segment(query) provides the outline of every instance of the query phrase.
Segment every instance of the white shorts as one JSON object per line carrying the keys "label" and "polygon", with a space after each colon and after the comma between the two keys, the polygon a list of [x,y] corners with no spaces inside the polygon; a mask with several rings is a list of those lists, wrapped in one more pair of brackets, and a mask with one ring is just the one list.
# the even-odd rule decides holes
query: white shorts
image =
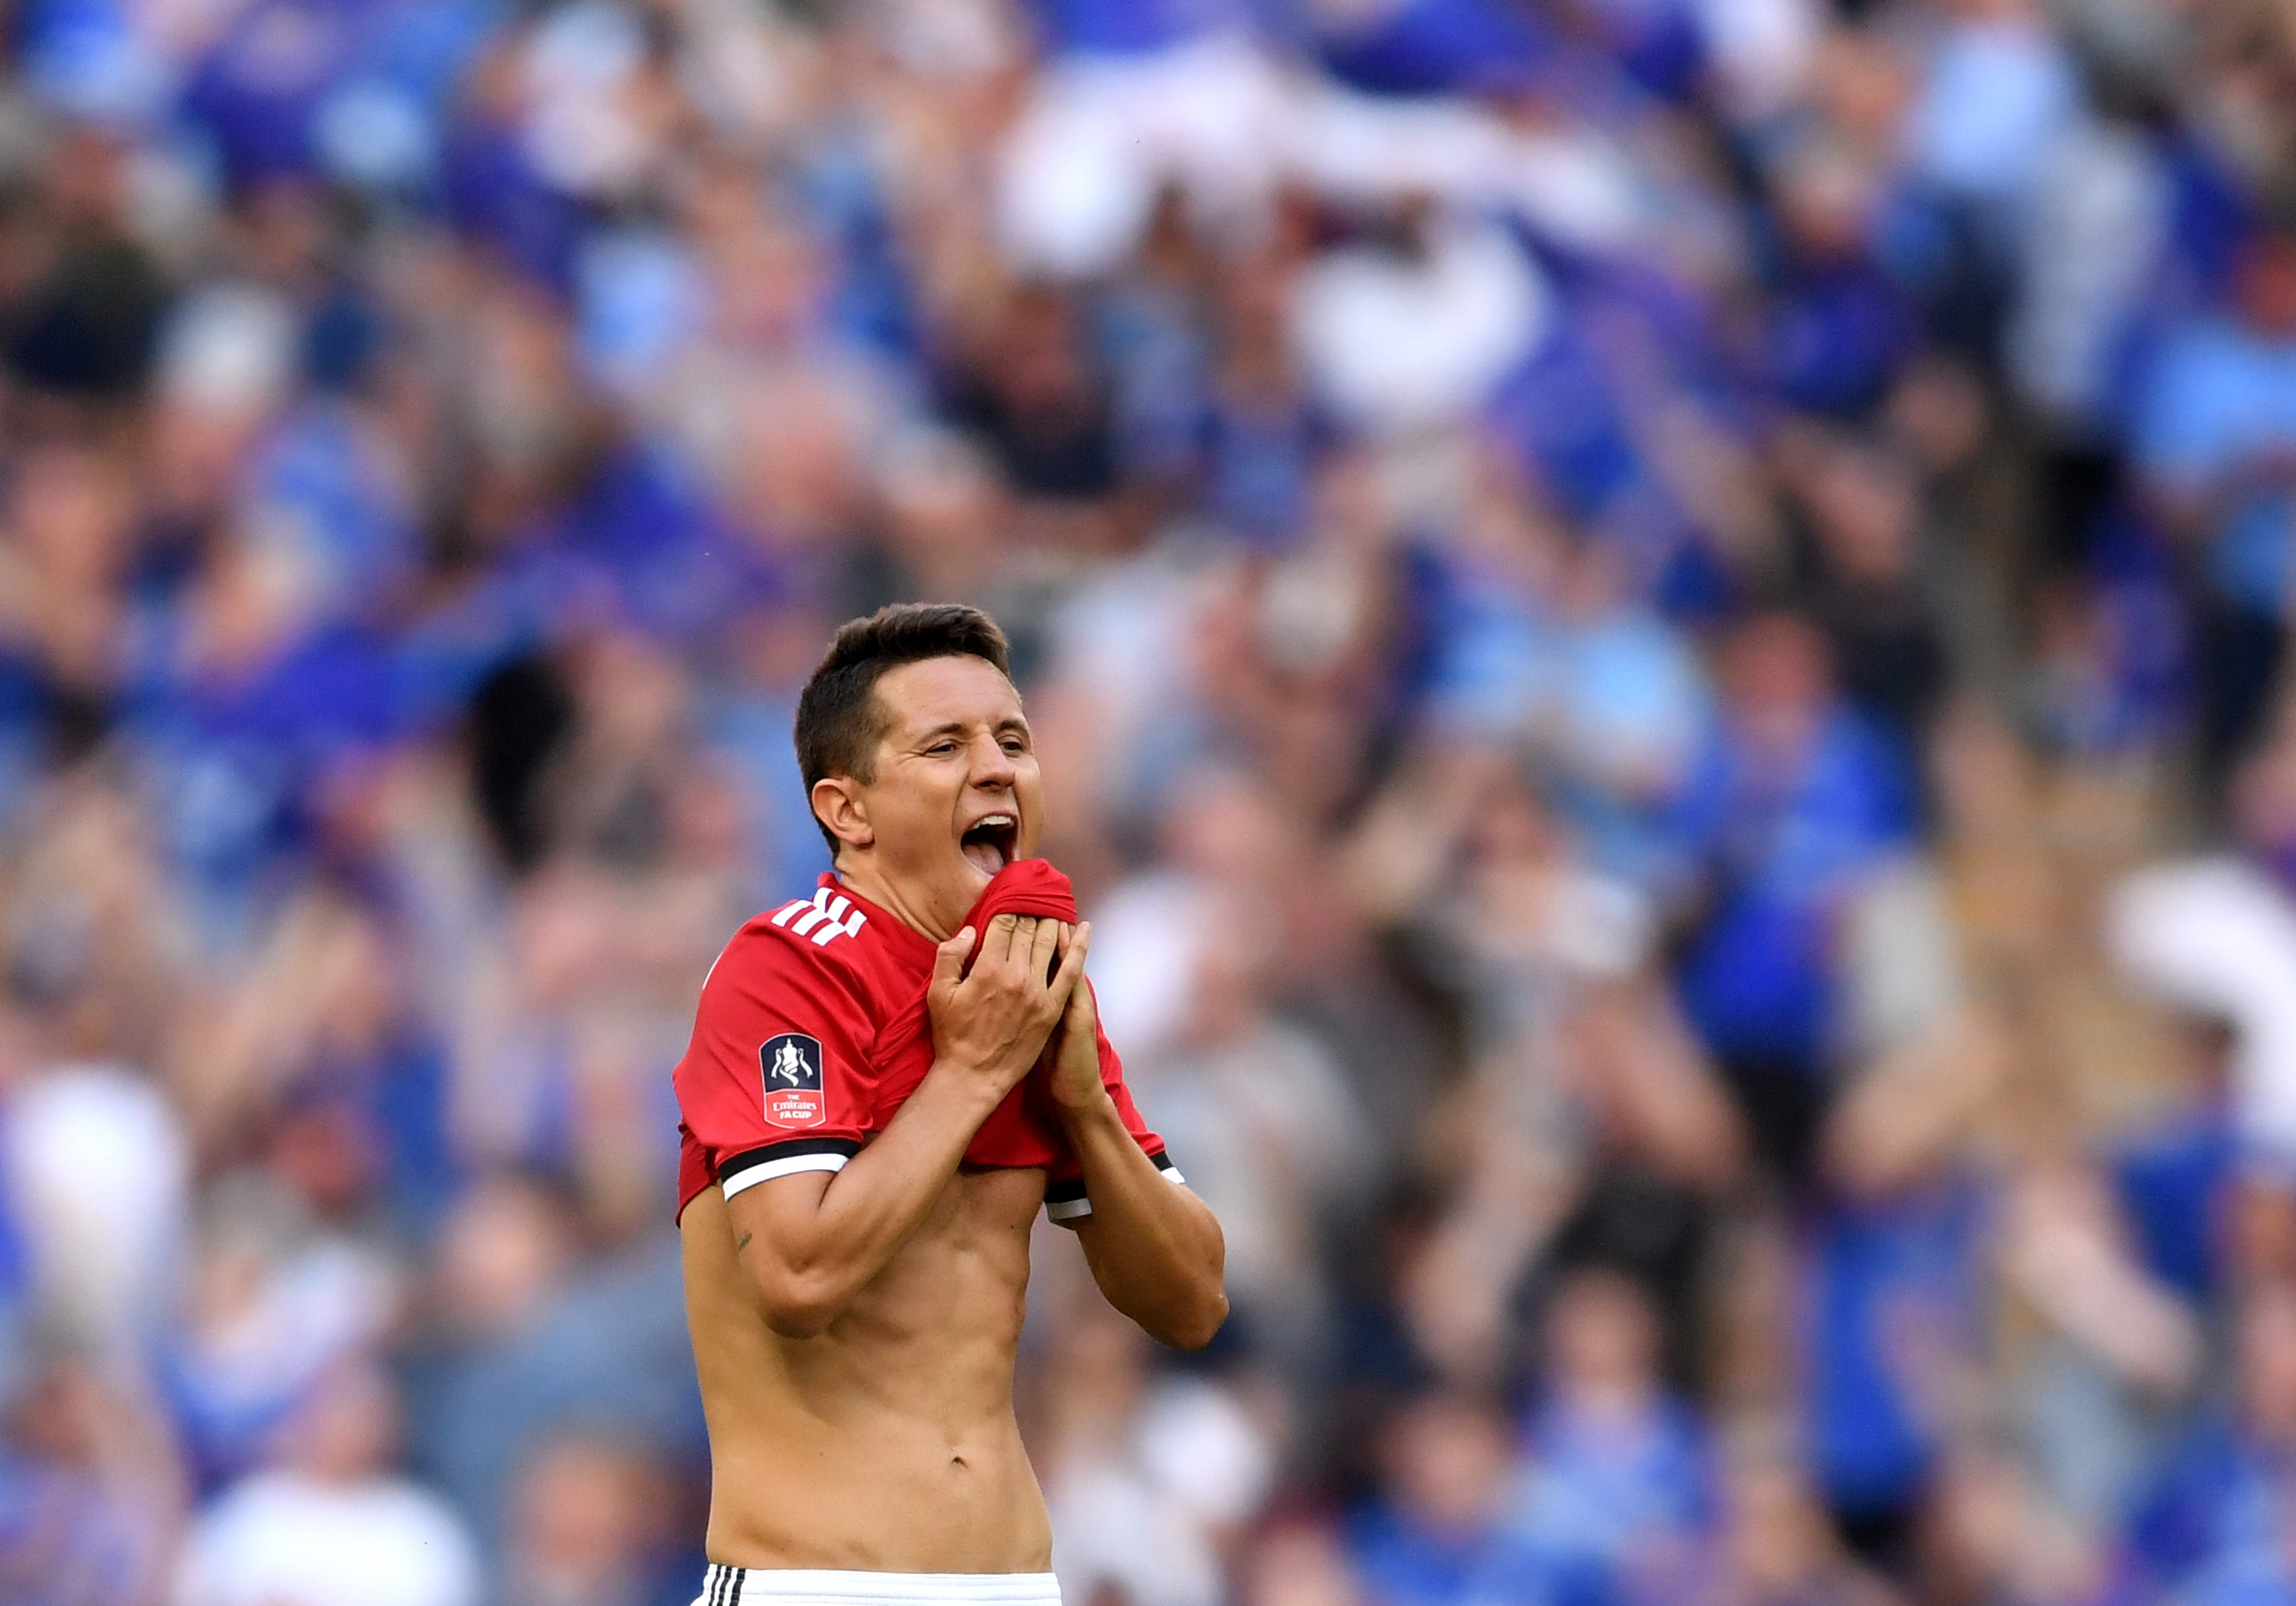
{"label": "white shorts", "polygon": [[712,1562],[706,1570],[704,1589],[693,1606],[1062,1606],[1059,1586],[1054,1573],[966,1574],[876,1572],[843,1570],[743,1569]]}

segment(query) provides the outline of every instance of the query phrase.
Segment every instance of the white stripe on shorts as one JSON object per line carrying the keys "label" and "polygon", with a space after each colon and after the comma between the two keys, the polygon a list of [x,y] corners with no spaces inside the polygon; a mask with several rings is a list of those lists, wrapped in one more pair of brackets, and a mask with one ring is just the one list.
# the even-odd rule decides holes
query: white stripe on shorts
{"label": "white stripe on shorts", "polygon": [[814,1569],[744,1569],[713,1563],[707,1569],[703,1591],[693,1606],[1062,1606],[1058,1582],[1053,1573],[935,1574]]}

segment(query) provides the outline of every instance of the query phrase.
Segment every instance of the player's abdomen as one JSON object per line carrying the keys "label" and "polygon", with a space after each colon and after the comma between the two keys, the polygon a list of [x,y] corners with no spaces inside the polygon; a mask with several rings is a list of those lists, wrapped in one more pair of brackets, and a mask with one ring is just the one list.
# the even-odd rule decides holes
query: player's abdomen
{"label": "player's abdomen", "polygon": [[826,1333],[808,1341],[779,1339],[759,1319],[732,1248],[722,1200],[713,1190],[695,1200],[685,1221],[688,1306],[711,1442],[714,1479],[708,1550],[712,1560],[744,1566],[925,1572],[1039,1571],[1049,1566],[1050,1525],[1013,1416],[1013,1367],[1028,1272],[1027,1233],[1042,1193],[1041,1172],[959,1176],[930,1222]]}

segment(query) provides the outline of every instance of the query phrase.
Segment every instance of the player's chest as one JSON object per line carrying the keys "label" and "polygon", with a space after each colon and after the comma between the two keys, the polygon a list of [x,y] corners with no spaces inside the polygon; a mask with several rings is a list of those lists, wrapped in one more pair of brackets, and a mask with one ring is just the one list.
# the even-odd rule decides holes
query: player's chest
{"label": "player's chest", "polygon": [[978,1321],[985,1301],[1020,1295],[1027,1284],[1029,1234],[1042,1205],[1045,1173],[1035,1169],[990,1168],[959,1171],[944,1187],[931,1213],[889,1264],[876,1286],[910,1317],[921,1311],[940,1311],[932,1324]]}
{"label": "player's chest", "polygon": [[[925,990],[930,971],[920,969],[914,974],[889,970],[882,999],[900,1001],[877,1017],[868,1053],[866,1108],[870,1132],[883,1131],[931,1071],[934,1059],[933,1036]],[[1066,1147],[1045,1098],[1040,1077],[1033,1072],[982,1122],[964,1156],[967,1166],[1010,1169],[1050,1167]]]}

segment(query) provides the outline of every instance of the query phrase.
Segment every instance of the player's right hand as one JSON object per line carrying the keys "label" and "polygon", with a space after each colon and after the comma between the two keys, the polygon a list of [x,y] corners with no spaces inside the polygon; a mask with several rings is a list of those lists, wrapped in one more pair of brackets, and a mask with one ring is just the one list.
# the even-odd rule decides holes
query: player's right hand
{"label": "player's right hand", "polygon": [[937,1061],[981,1078],[1000,1099],[1030,1070],[1064,1012],[1082,969],[1082,946],[1064,943],[1062,922],[1005,914],[992,917],[968,972],[964,966],[975,937],[970,926],[939,946],[927,999]]}

